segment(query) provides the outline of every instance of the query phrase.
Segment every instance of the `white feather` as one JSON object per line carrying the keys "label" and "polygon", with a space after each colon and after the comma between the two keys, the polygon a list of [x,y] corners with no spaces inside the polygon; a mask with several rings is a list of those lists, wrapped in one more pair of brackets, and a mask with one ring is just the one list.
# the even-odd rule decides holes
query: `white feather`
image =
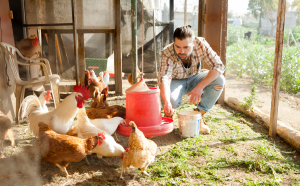
{"label": "white feather", "polygon": [[97,145],[95,149],[91,152],[93,153],[97,153],[98,157],[101,156],[121,156],[122,154],[125,150],[121,145],[117,143],[111,135],[105,131],[98,128],[92,124],[90,123],[89,119],[86,114],[85,108],[81,108],[83,109],[79,109],[77,116],[78,121],[77,124],[78,133],[78,137],[82,138],[86,138],[97,135],[101,132],[104,132],[106,138],[101,145]]}
{"label": "white feather", "polygon": [[107,118],[99,119],[90,119],[90,123],[97,127],[98,128],[105,131],[111,135],[114,133],[121,122],[124,122],[123,118],[119,117],[112,117],[114,118],[106,119]]}

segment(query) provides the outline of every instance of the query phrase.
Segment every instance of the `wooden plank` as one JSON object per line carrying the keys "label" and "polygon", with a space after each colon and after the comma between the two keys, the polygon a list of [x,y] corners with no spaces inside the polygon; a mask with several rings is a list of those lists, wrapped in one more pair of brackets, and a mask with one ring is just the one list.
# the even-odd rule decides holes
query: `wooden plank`
{"label": "wooden plank", "polygon": [[137,74],[138,60],[137,43],[137,0],[131,0],[131,19],[132,43],[131,55],[132,61],[132,71],[131,69],[132,77],[132,83],[134,84],[138,81],[136,80]]}
{"label": "wooden plank", "polygon": [[204,33],[205,17],[205,0],[199,0],[198,20],[198,37],[204,37]]}
{"label": "wooden plank", "polygon": [[169,14],[170,12],[169,16],[170,22],[172,22],[170,25],[169,39],[169,43],[173,43],[174,26],[174,0],[170,0],[169,3],[170,1]]}
{"label": "wooden plank", "polygon": [[78,33],[78,48],[79,64],[79,72],[80,84],[84,83],[85,73],[85,65],[86,67],[85,60],[85,53],[84,38],[84,34],[80,33],[79,35]]}
{"label": "wooden plank", "polygon": [[[208,0],[210,1],[206,1],[206,14],[205,33],[205,37],[206,41],[210,44],[211,48],[216,52],[218,56],[220,56],[220,52],[221,46],[220,48],[221,38],[221,30],[222,4],[222,0]],[[204,66],[204,68],[209,69],[211,68],[205,63]]]}
{"label": "wooden plank", "polygon": [[48,59],[50,64],[51,70],[53,74],[57,74],[56,55],[55,38],[55,32],[54,34],[53,30],[47,30],[48,34],[47,33],[48,39]]}
{"label": "wooden plank", "polygon": [[278,5],[277,21],[276,36],[275,56],[274,63],[273,82],[272,93],[271,106],[270,121],[270,125],[269,134],[272,138],[276,138],[277,126],[278,109],[279,103],[280,79],[281,74],[282,56],[283,45],[284,29],[285,17],[286,1],[287,0],[279,0]]}
{"label": "wooden plank", "polygon": [[[95,28],[90,28],[78,29],[77,27],[77,33],[114,33],[115,31],[115,29],[111,29]],[[57,35],[57,33],[64,34],[71,34],[73,33],[73,29],[54,29],[54,31]]]}
{"label": "wooden plank", "polygon": [[112,47],[112,43],[111,34],[110,33],[106,33],[105,36],[105,58],[108,58],[112,53],[112,49],[111,45]]}
{"label": "wooden plank", "polygon": [[62,57],[63,61],[63,65],[64,69],[69,69],[70,67],[70,66],[67,54],[63,41],[62,36],[61,34],[57,34],[58,41],[59,45],[59,47],[61,50]]}
{"label": "wooden plank", "polygon": [[114,61],[115,79],[115,94],[117,95],[121,95],[123,94],[122,89],[122,52],[121,39],[122,41],[121,34],[121,9],[120,0],[115,0],[115,24],[114,43]]}
{"label": "wooden plank", "polygon": [[63,76],[64,73],[62,61],[60,50],[60,48],[58,42],[57,36],[55,33],[55,42],[56,46],[57,56],[60,67],[60,71]]}
{"label": "wooden plank", "polygon": [[76,85],[79,85],[80,80],[79,77],[79,73],[78,60],[79,62],[78,57],[78,50],[77,50],[78,45],[77,41],[78,43],[77,27],[76,20],[76,16],[74,15],[78,15],[76,13],[76,0],[72,0],[72,14],[73,30],[73,34],[74,50],[74,55],[75,71],[75,75]]}
{"label": "wooden plank", "polygon": [[[222,15],[221,19],[222,23],[221,34],[221,47],[220,58],[224,65],[226,66],[226,56],[227,38],[227,23],[228,5],[228,0],[222,0]],[[225,102],[225,88],[224,86],[223,91],[219,98],[217,102],[219,104],[224,104]],[[225,76],[225,71],[223,75]]]}

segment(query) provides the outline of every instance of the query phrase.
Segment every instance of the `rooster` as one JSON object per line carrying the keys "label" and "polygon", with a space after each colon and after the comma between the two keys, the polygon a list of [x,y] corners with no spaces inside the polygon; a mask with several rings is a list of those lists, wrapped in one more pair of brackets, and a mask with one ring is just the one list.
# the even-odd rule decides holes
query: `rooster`
{"label": "rooster", "polygon": [[84,101],[89,99],[89,91],[83,86],[74,86],[74,92],[65,98],[55,110],[48,112],[44,112],[39,101],[36,97],[29,96],[25,98],[21,105],[29,122],[29,126],[34,135],[38,137],[38,123],[43,122],[49,125],[51,129],[60,134],[65,134],[69,131],[72,126],[75,117],[78,111],[78,108],[82,108],[84,105]]}
{"label": "rooster", "polygon": [[129,139],[129,149],[124,152],[121,157],[123,160],[121,167],[121,173],[120,177],[122,180],[122,174],[125,169],[131,166],[138,168],[140,168],[143,173],[147,175],[150,175],[146,172],[146,168],[155,160],[155,155],[157,148],[157,144],[153,141],[146,138],[143,133],[137,128],[136,124],[132,121],[128,124],[131,126],[131,133]]}
{"label": "rooster", "polygon": [[21,53],[25,56],[30,58],[34,56],[35,55],[39,55],[41,52],[41,47],[38,38],[33,35],[28,38],[23,39],[18,42],[17,46]]}
{"label": "rooster", "polygon": [[12,147],[13,146],[15,146],[15,141],[12,128],[12,124],[10,123],[12,123],[8,116],[4,114],[4,113],[0,111],[0,146],[1,150],[0,148],[0,153],[2,153],[3,143],[6,135],[8,135],[9,138],[11,142]]}
{"label": "rooster", "polygon": [[92,152],[92,153],[96,153],[98,158],[102,158],[102,156],[121,156],[124,151],[125,151],[123,147],[115,141],[113,137],[107,132],[98,128],[92,124],[86,114],[85,108],[81,108],[78,112],[77,117],[78,120],[77,125],[78,133],[78,137],[83,138],[87,138],[96,135],[101,132],[105,134],[106,138],[101,146],[97,146]]}
{"label": "rooster", "polygon": [[[25,99],[29,100],[32,99],[37,101],[38,99],[39,103],[40,112],[44,112],[44,113],[48,112],[48,107],[46,106],[47,100],[48,102],[51,98],[51,91],[44,91],[44,93],[43,91],[37,99],[36,95],[31,95],[26,97]],[[22,118],[24,118],[26,113],[27,112],[23,110],[28,107],[29,102],[25,102],[23,101],[24,104],[22,108],[23,108],[22,114]],[[21,106],[20,109],[21,111]],[[20,111],[19,114],[21,113]]]}
{"label": "rooster", "polygon": [[91,152],[95,147],[100,146],[105,140],[105,136],[103,133],[83,139],[76,137],[60,134],[53,131],[47,124],[41,122],[38,124],[39,128],[39,137],[41,149],[42,156],[48,161],[52,163],[56,166],[63,172],[64,172],[66,176],[70,176],[67,171],[66,168],[70,162],[78,162],[85,158],[87,154]]}

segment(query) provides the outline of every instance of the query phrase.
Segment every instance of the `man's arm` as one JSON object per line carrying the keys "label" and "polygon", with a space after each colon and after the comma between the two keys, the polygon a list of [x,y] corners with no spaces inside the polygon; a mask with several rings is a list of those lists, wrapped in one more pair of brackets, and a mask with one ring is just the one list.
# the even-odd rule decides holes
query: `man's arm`
{"label": "man's arm", "polygon": [[187,95],[191,96],[190,99],[190,103],[197,104],[200,102],[203,91],[203,89],[216,79],[221,75],[221,72],[218,71],[214,69],[210,69],[206,77]]}
{"label": "man's arm", "polygon": [[170,86],[169,82],[165,81],[162,81],[159,87],[161,92],[161,96],[164,102],[164,111],[167,116],[172,116],[174,111],[174,108],[173,110],[172,105],[170,101]]}

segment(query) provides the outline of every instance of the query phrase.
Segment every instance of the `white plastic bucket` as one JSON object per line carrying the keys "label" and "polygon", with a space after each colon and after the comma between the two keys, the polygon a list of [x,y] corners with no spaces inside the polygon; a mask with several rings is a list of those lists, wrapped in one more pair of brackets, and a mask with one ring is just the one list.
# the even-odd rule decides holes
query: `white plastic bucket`
{"label": "white plastic bucket", "polygon": [[194,137],[199,136],[200,122],[201,117],[201,113],[196,111],[183,111],[178,113],[178,119],[180,135],[183,137]]}

